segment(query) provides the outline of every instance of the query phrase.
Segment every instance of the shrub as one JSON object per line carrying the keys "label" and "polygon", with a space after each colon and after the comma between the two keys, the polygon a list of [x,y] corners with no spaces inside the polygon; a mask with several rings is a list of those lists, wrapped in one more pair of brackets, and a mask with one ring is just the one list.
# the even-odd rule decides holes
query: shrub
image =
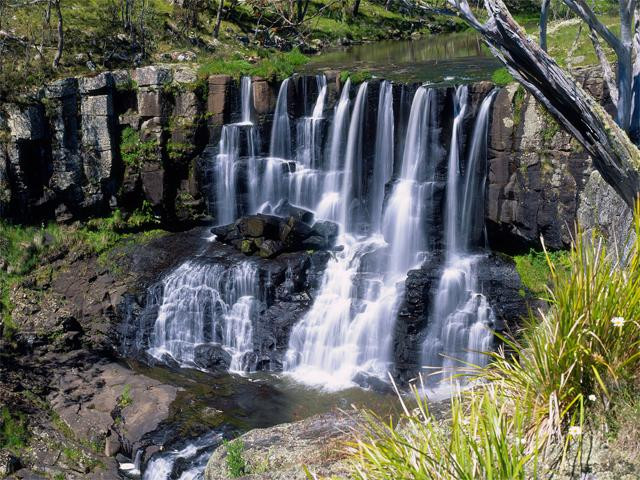
{"label": "shrub", "polygon": [[224,445],[227,450],[226,461],[229,474],[232,478],[237,478],[249,473],[246,462],[243,456],[245,447],[243,442],[240,440],[235,440],[231,442],[225,440]]}
{"label": "shrub", "polygon": [[130,127],[126,127],[122,133],[120,145],[120,153],[124,164],[130,167],[139,168],[143,163],[156,160],[158,144],[155,140],[142,141],[139,132]]}
{"label": "shrub", "polygon": [[544,297],[548,296],[548,290],[551,277],[551,272],[547,258],[548,257],[558,271],[565,271],[570,267],[568,251],[547,252],[531,249],[526,255],[517,255],[513,257],[516,265],[516,269],[524,285],[535,295],[539,297]]}

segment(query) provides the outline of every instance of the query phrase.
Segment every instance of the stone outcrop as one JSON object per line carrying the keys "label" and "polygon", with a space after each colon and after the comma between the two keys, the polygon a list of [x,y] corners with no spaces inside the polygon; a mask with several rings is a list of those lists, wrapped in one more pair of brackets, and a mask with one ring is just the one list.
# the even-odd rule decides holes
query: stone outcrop
{"label": "stone outcrop", "polygon": [[[592,169],[591,159],[571,136],[562,130],[551,116],[520,86],[513,84],[501,90],[494,103],[488,157],[488,180],[486,202],[486,223],[491,249],[512,252],[517,252],[540,247],[540,237],[544,238],[547,248],[560,249],[569,247],[581,204],[593,202],[590,197],[594,192],[585,188]],[[609,109],[610,100],[600,73],[597,69],[586,69],[576,73],[580,85]]]}
{"label": "stone outcrop", "polygon": [[212,232],[220,242],[232,245],[238,250],[247,255],[257,255],[263,258],[274,258],[282,253],[309,250],[328,250],[334,246],[338,233],[338,225],[332,222],[324,221],[319,221],[310,225],[301,219],[306,218],[312,221],[313,213],[297,208],[293,215],[285,217],[261,214],[242,217],[232,224],[213,228]]}
{"label": "stone outcrop", "polygon": [[[283,424],[270,428],[252,430],[238,438],[244,445],[243,457],[246,461],[248,478],[267,480],[303,480],[307,478],[303,466],[320,478],[349,475],[348,458],[342,446],[345,442],[351,440],[350,430],[357,425],[356,419],[345,414],[330,412],[293,423]],[[228,471],[226,460],[227,451],[225,445],[216,449],[208,462],[205,472],[205,480],[226,480],[232,478]]]}

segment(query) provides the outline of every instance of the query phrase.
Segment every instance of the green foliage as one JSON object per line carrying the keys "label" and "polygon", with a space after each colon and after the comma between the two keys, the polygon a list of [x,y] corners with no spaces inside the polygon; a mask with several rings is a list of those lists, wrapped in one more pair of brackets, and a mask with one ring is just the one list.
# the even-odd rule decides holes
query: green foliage
{"label": "green foliage", "polygon": [[240,440],[235,440],[231,442],[225,440],[224,445],[227,451],[226,461],[229,475],[233,478],[241,477],[249,473],[247,465],[243,455],[245,447],[243,442]]}
{"label": "green foliage", "polygon": [[344,83],[349,79],[351,79],[352,84],[358,84],[366,81],[371,79],[373,75],[369,72],[363,71],[352,72],[348,71],[343,71],[340,75],[341,82]]}
{"label": "green foliage", "polygon": [[189,154],[192,150],[193,146],[189,144],[172,141],[171,140],[167,142],[167,154],[171,160],[179,160],[183,158]]}
{"label": "green foliage", "polygon": [[492,82],[498,86],[505,86],[510,84],[514,82],[515,80],[506,67],[504,67],[494,71],[492,75]]}
{"label": "green foliage", "polygon": [[158,143],[154,140],[142,141],[139,132],[130,127],[126,127],[122,132],[120,146],[121,157],[125,165],[135,168],[139,168],[143,163],[157,160]]}
{"label": "green foliage", "polygon": [[386,421],[370,412],[363,412],[364,419],[356,441],[349,447],[353,457],[355,478],[360,480],[413,479],[471,480],[480,478],[488,480],[510,480],[535,478],[539,456],[539,443],[535,438],[530,442],[524,440],[528,435],[527,427],[530,413],[517,397],[512,399],[502,395],[498,384],[480,388],[465,398],[459,395],[452,397],[450,419],[440,421],[429,411],[428,400],[422,396],[417,388],[413,388],[413,404],[409,404],[399,396],[403,411],[397,423]]}
{"label": "green foliage", "polygon": [[133,403],[133,398],[131,394],[131,388],[128,384],[124,386],[122,393],[118,399],[118,405],[123,409],[129,406]]}
{"label": "green foliage", "polygon": [[535,295],[539,297],[547,296],[549,287],[552,279],[550,266],[547,260],[547,256],[553,264],[555,269],[559,271],[567,271],[570,267],[570,253],[566,251],[548,252],[538,251],[531,249],[527,254],[514,256],[513,258],[515,262],[517,271],[524,285]]}
{"label": "green foliage", "polygon": [[516,127],[521,124],[526,92],[523,86],[519,84],[513,98],[513,122]]}
{"label": "green foliage", "polygon": [[12,414],[6,406],[0,410],[0,450],[6,449],[17,452],[26,446],[28,439],[28,434],[24,417],[22,414]]}
{"label": "green foliage", "polygon": [[265,52],[265,57],[253,64],[243,59],[226,60],[218,58],[212,60],[204,63],[200,67],[198,73],[200,78],[204,78],[216,74],[226,74],[238,78],[245,75],[252,76],[257,76],[271,80],[282,80],[290,76],[309,61],[308,57],[301,53],[299,49],[295,48],[289,52]]}

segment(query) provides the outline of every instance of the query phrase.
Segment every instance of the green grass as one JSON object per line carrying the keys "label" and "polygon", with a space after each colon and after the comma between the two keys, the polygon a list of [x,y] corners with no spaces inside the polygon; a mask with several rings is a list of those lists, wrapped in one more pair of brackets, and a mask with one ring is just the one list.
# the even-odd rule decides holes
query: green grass
{"label": "green grass", "polygon": [[12,414],[6,406],[0,409],[0,450],[7,449],[14,452],[18,452],[27,445],[28,438],[28,433],[24,416],[20,413],[16,414]]}
{"label": "green grass", "polygon": [[393,420],[386,421],[370,412],[365,412],[356,440],[349,448],[353,459],[353,477],[359,480],[416,479],[471,480],[477,479],[496,480],[523,480],[536,477],[539,458],[540,441],[527,442],[529,413],[519,400],[505,398],[496,384],[478,390],[475,394],[464,397],[457,395],[452,398],[450,417],[440,421],[429,410],[428,401],[414,386],[412,403],[399,396],[403,412],[396,424]]}
{"label": "green grass", "polygon": [[247,465],[243,455],[245,448],[244,443],[240,440],[235,440],[230,442],[225,440],[224,445],[227,450],[226,462],[229,475],[233,478],[237,478],[245,475],[249,473]]}
{"label": "green grass", "polygon": [[226,60],[218,58],[204,62],[200,67],[198,73],[201,78],[211,75],[218,74],[226,74],[238,78],[245,75],[256,76],[271,80],[281,80],[290,76],[309,61],[309,57],[305,56],[297,48],[289,52],[284,52],[269,53],[267,57],[262,58],[255,63],[251,63],[247,60],[238,58],[231,60]]}
{"label": "green grass", "polygon": [[364,71],[354,72],[346,71],[342,71],[340,75],[341,83],[346,83],[347,79],[351,79],[352,84],[358,84],[368,80],[372,78],[372,73]]}
{"label": "green grass", "polygon": [[548,297],[548,289],[552,282],[552,273],[550,265],[547,259],[547,255],[556,270],[566,271],[570,266],[570,253],[566,251],[548,252],[546,255],[544,251],[538,251],[531,249],[527,254],[521,255],[517,255],[513,257],[516,265],[516,269],[522,281],[523,285],[529,289],[533,294],[539,297]]}
{"label": "green grass", "polygon": [[122,393],[118,399],[118,405],[123,409],[129,406],[133,403],[133,398],[131,394],[131,388],[128,384],[124,386]]}
{"label": "green grass", "polygon": [[505,67],[503,67],[493,72],[492,77],[492,82],[499,86],[505,86],[510,84],[514,82],[514,78]]}

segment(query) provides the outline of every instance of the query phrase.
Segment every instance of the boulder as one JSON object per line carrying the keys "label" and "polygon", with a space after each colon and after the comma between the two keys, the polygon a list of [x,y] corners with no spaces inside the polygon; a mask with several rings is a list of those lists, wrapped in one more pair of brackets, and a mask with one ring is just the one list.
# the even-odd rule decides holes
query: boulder
{"label": "boulder", "polygon": [[203,344],[197,346],[194,350],[194,363],[199,367],[210,371],[221,370],[227,370],[231,362],[231,355],[224,348],[217,344]]}
{"label": "boulder", "polygon": [[286,200],[282,200],[273,208],[273,214],[278,216],[285,217],[292,217],[305,223],[309,225],[313,223],[314,217],[314,213],[310,211],[303,208],[292,205]]}

